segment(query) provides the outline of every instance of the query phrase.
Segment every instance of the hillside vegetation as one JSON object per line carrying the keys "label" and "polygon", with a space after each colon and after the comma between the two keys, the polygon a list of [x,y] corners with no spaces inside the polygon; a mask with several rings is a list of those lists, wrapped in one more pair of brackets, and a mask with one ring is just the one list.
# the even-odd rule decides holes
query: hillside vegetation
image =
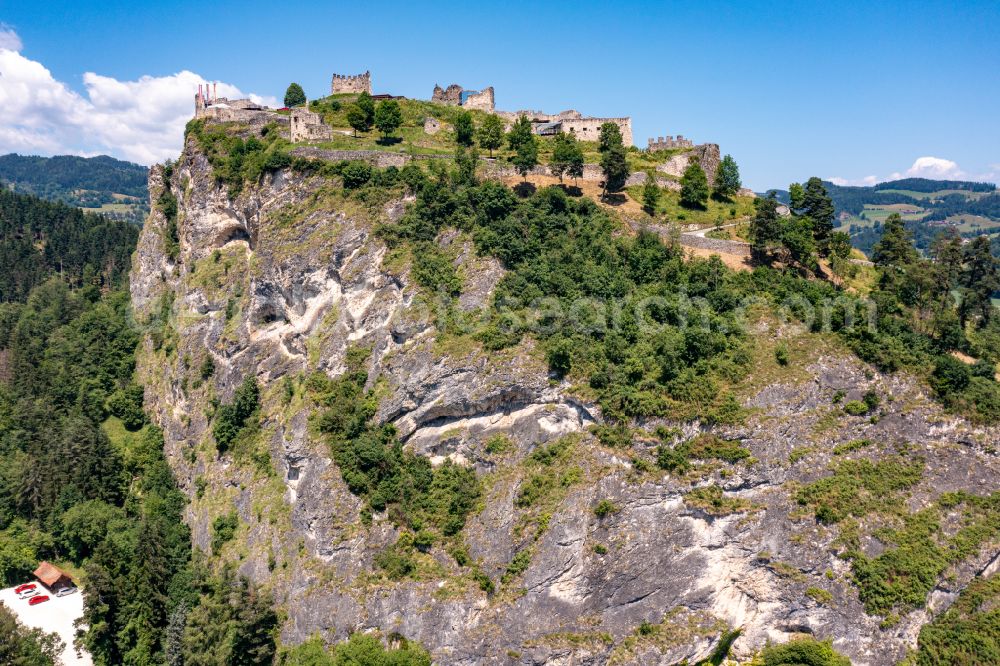
{"label": "hillside vegetation", "polygon": [[[854,246],[869,255],[881,236],[886,218],[893,213],[899,213],[904,219],[918,249],[927,253],[937,236],[953,232],[964,238],[973,238],[985,234],[992,238],[995,255],[1000,256],[1000,194],[993,183],[909,178],[870,186],[840,186],[824,181],[834,204],[840,230],[849,232]],[[778,199],[785,203],[789,201],[787,191],[777,190]]]}
{"label": "hillside vegetation", "polygon": [[143,216],[148,212],[146,185],[148,169],[144,166],[104,156],[88,158],[68,155],[49,157],[9,154],[0,156],[0,183],[17,192],[31,194],[47,200],[99,211],[113,218],[141,224]]}

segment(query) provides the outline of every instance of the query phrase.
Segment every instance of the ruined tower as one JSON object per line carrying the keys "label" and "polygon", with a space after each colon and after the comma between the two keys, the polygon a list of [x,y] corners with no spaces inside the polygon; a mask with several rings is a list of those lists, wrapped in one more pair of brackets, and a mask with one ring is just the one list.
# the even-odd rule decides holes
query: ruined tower
{"label": "ruined tower", "polygon": [[333,73],[331,83],[331,94],[352,93],[357,93],[366,92],[371,94],[371,90],[370,70],[357,75],[345,75]]}

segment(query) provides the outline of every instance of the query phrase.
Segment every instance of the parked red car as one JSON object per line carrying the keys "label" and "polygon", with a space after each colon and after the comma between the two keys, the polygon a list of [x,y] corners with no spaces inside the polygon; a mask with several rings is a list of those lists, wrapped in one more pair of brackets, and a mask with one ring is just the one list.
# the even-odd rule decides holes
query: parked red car
{"label": "parked red car", "polygon": [[32,583],[28,583],[17,586],[14,591],[16,594],[20,594],[25,591],[32,590],[36,588],[36,584]]}
{"label": "parked red car", "polygon": [[44,602],[49,600],[49,596],[45,595],[41,595],[30,598],[28,602],[30,607]]}

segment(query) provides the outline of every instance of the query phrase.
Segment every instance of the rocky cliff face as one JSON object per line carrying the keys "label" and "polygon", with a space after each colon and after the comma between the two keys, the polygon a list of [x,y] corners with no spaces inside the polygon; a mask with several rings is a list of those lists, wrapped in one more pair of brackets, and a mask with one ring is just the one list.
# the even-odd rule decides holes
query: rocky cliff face
{"label": "rocky cliff face", "polygon": [[[552,379],[530,342],[498,355],[441,340],[426,302],[405,269],[373,234],[375,223],[400,217],[407,202],[357,202],[325,179],[278,171],[231,200],[213,178],[206,158],[190,142],[168,182],[178,199],[178,255],[170,259],[168,222],[156,208],[144,225],[130,285],[137,319],[148,328],[138,364],[149,408],[164,430],[168,457],[191,501],[187,513],[197,547],[210,552],[212,520],[235,508],[241,522],[236,538],[218,554],[273,591],[288,613],[281,638],[292,644],[317,633],[331,641],[371,628],[421,641],[441,664],[670,664],[707,658],[732,628],[741,630],[731,653],[747,657],[767,642],[802,632],[830,639],[858,664],[894,664],[914,645],[920,625],[948,604],[973,575],[995,566],[996,544],[991,542],[941,576],[926,606],[889,623],[865,613],[846,561],[836,556],[839,529],[820,524],[793,499],[795,489],[826,474],[835,445],[864,437],[873,444],[846,457],[875,459],[895,453],[925,460],[924,473],[905,501],[915,511],[948,490],[987,492],[998,486],[997,434],[947,417],[908,379],[883,377],[835,349],[816,352],[807,366],[745,398],[753,412],[746,424],[715,430],[750,450],[752,459],[707,465],[686,476],[638,468],[630,459],[653,448],[639,441],[634,452],[602,446],[587,428],[601,421],[599,410]],[[369,383],[380,387],[379,421],[394,423],[407,447],[438,462],[447,457],[475,468],[485,484],[484,500],[462,532],[470,554],[499,588],[490,595],[449,554],[432,549],[415,579],[392,582],[379,575],[373,560],[399,536],[390,519],[376,514],[368,525],[361,518],[362,502],[348,491],[324,444],[312,434],[301,377],[311,372],[342,373],[349,345],[370,346]],[[249,374],[262,386],[262,427],[254,450],[218,455],[211,434],[211,405],[231,400],[235,387]],[[574,474],[540,511],[515,504],[532,450],[568,436]],[[494,262],[476,256],[466,238],[454,233],[439,240],[455,247],[465,284],[460,306],[472,310],[486,302],[504,270]],[[830,399],[840,390],[853,400],[870,389],[887,398],[880,419],[846,416]],[[722,488],[722,502],[716,507],[691,500],[691,489],[714,484]],[[512,443],[505,452],[487,451],[486,441],[500,433]],[[153,202],[165,185],[161,168],[149,176]],[[861,545],[872,558],[888,546],[873,537]],[[593,508],[603,499],[614,508],[597,516]],[[698,433],[699,424],[679,424],[687,437]],[[961,519],[948,514],[945,528]]]}

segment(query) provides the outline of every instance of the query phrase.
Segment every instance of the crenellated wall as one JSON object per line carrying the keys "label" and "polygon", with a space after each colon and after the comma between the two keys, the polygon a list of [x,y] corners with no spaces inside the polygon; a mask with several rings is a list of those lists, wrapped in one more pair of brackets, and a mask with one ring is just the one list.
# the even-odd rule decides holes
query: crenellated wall
{"label": "crenellated wall", "polygon": [[366,92],[370,94],[372,90],[371,83],[370,71],[365,71],[364,73],[355,75],[345,75],[334,73],[331,79],[331,94],[356,93]]}

